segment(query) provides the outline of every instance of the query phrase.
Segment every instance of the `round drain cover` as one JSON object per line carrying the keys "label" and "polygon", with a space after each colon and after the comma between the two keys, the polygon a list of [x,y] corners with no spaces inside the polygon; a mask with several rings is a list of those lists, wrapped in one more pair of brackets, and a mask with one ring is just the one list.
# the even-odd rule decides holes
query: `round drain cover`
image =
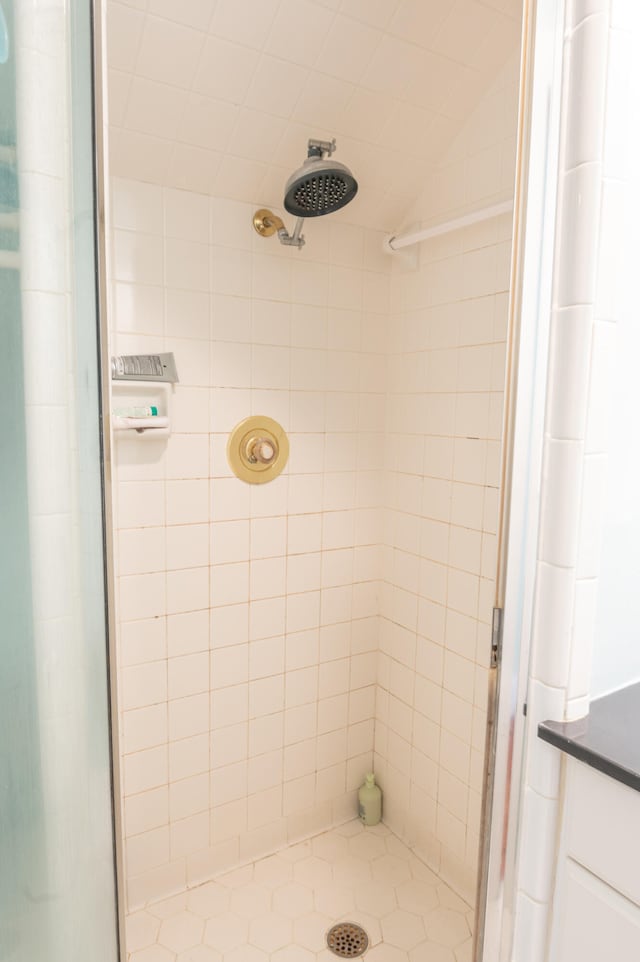
{"label": "round drain cover", "polygon": [[360,926],[352,922],[342,922],[332,927],[327,934],[327,946],[337,956],[343,958],[356,958],[362,956],[369,946],[369,940],[367,934]]}

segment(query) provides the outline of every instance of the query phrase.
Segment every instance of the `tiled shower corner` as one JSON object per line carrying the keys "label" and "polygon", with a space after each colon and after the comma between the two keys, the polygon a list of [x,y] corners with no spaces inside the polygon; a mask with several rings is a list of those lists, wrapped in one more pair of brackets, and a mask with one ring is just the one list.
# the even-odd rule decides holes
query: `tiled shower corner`
{"label": "tiled shower corner", "polygon": [[350,920],[362,926],[369,936],[369,947],[363,958],[368,962],[471,962],[473,911],[383,824],[367,829],[356,819],[341,826],[242,867],[174,897],[150,904],[127,917],[128,962],[329,962],[338,958],[326,947],[326,931],[339,920]]}

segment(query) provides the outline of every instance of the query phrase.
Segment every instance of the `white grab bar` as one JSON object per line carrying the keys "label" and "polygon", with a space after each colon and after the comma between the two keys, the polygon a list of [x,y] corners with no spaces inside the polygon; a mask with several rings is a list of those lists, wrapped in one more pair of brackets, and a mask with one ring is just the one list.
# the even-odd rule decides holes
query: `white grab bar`
{"label": "white grab bar", "polygon": [[392,253],[408,246],[487,220],[513,212],[513,201],[509,200],[442,223],[434,226],[398,235],[393,235],[383,241],[383,248],[388,252]]}

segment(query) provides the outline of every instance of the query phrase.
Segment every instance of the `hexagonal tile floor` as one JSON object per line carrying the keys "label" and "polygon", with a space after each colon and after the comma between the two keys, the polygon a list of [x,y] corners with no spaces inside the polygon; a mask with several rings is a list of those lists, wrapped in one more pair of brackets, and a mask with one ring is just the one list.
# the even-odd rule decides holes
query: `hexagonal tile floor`
{"label": "hexagonal tile floor", "polygon": [[337,957],[326,948],[326,932],[336,921],[351,920],[366,928],[371,945],[363,957],[368,962],[471,962],[472,910],[383,825],[365,829],[357,819],[305,842],[299,843],[177,896],[151,905],[127,918],[127,945],[129,962],[335,962]]}

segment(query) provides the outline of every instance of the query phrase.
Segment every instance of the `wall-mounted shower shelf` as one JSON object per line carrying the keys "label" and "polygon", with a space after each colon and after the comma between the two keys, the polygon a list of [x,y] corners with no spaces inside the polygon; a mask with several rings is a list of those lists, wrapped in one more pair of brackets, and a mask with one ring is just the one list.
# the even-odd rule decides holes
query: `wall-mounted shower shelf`
{"label": "wall-mounted shower shelf", "polygon": [[139,434],[148,433],[158,437],[162,437],[168,435],[170,425],[168,417],[159,415],[148,417],[139,417],[112,415],[112,424],[113,430],[118,432],[127,431],[133,431]]}
{"label": "wall-mounted shower shelf", "polygon": [[[114,381],[112,382],[111,417],[111,426],[115,437],[128,440],[151,439],[160,439],[168,437],[171,432],[169,411],[171,392],[171,385],[158,382]],[[158,415],[145,417],[125,416],[114,412],[136,408],[155,408]]]}

